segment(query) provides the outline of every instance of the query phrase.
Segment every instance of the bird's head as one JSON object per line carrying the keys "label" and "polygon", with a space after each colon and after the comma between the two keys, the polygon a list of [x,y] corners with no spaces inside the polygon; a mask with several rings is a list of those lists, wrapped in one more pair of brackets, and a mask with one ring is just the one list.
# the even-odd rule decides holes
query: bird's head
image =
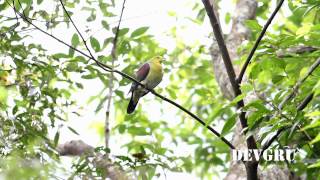
{"label": "bird's head", "polygon": [[151,60],[153,63],[157,63],[161,64],[164,59],[162,56],[157,56],[155,57],[151,59],[153,60]]}

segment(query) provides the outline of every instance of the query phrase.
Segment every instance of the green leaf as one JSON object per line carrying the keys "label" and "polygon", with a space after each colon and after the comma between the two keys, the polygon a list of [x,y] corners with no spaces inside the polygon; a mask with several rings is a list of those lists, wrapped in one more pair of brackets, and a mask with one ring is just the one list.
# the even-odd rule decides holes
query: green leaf
{"label": "green leaf", "polygon": [[99,103],[96,109],[95,108],[95,113],[98,113],[104,106],[104,105],[108,98],[108,96],[104,96],[106,97],[101,98]]}
{"label": "green leaf", "polygon": [[88,22],[94,21],[96,18],[96,12],[92,10],[90,15],[87,19]]}
{"label": "green leaf", "polygon": [[75,50],[71,48],[69,48],[69,54],[68,52],[69,57],[73,57],[75,53]]}
{"label": "green leaf", "polygon": [[68,64],[66,68],[67,71],[72,72],[79,70],[78,69],[78,64],[76,62],[72,62]]}
{"label": "green leaf", "polygon": [[91,45],[93,49],[97,52],[101,51],[100,50],[100,46],[99,42],[96,38],[92,37],[91,36],[90,41]]}
{"label": "green leaf", "polygon": [[203,9],[200,9],[198,13],[196,18],[197,18],[198,21],[203,22],[205,17],[206,17],[206,13],[205,8],[201,8]]}
{"label": "green leaf", "polygon": [[[129,32],[129,28],[121,28],[123,29],[119,29],[118,36],[123,36]],[[117,28],[113,28],[113,32],[115,33],[116,29]]]}
{"label": "green leaf", "polygon": [[75,83],[78,88],[83,89],[84,88],[82,84],[80,83]]}
{"label": "green leaf", "polygon": [[92,79],[96,78],[96,75],[94,74],[87,74],[89,75],[85,75],[81,76],[81,78],[86,79]]}
{"label": "green leaf", "polygon": [[311,117],[313,117],[320,116],[320,110],[317,110],[306,114],[306,116]]}
{"label": "green leaf", "polygon": [[262,100],[256,100],[254,101],[253,101],[247,104],[244,108],[244,110],[255,109],[260,112],[265,113],[271,112],[269,111],[271,110],[267,109]]}
{"label": "green leaf", "polygon": [[79,44],[80,42],[79,37],[76,33],[74,34],[73,34],[71,42],[72,42],[72,46],[75,47],[77,47]]}
{"label": "green leaf", "polygon": [[260,26],[258,22],[256,21],[258,20],[247,20],[245,23],[247,27],[249,27],[251,30],[256,31],[261,31],[262,30],[262,26]]}
{"label": "green leaf", "polygon": [[172,99],[176,99],[177,98],[176,91],[173,90],[169,88],[167,88],[167,91]]}
{"label": "green leaf", "polygon": [[110,28],[109,24],[104,20],[101,21],[103,27],[107,30],[111,29]]}
{"label": "green leaf", "polygon": [[313,164],[308,166],[308,168],[320,168],[320,161],[317,162]]}
{"label": "green leaf", "polygon": [[124,96],[124,95],[123,91],[117,90],[115,90],[115,94],[121,98],[122,99],[126,98]]}
{"label": "green leaf", "polygon": [[8,92],[7,92],[6,88],[5,88],[2,86],[0,86],[0,103],[5,102],[6,102],[8,96]]}
{"label": "green leaf", "polygon": [[230,24],[229,23],[231,19],[231,15],[228,11],[225,16],[225,20],[226,24]]}
{"label": "green leaf", "polygon": [[56,53],[58,54],[54,54],[52,57],[55,59],[65,58],[69,58],[70,56],[68,54],[60,53]]}
{"label": "green leaf", "polygon": [[128,128],[128,132],[133,135],[140,136],[150,135],[151,134],[147,132],[145,127],[140,127],[132,126]]}
{"label": "green leaf", "polygon": [[127,128],[127,126],[122,124],[118,126],[118,130],[120,134],[123,134]]}
{"label": "green leaf", "polygon": [[137,29],[131,33],[131,38],[133,38],[141,35],[145,33],[149,28],[150,27],[142,27]]}
{"label": "green leaf", "polygon": [[234,105],[238,103],[240,101],[245,97],[245,94],[240,94],[242,95],[239,95],[230,102],[230,105]]}
{"label": "green leaf", "polygon": [[309,143],[314,144],[320,141],[320,133]]}
{"label": "green leaf", "polygon": [[57,146],[59,140],[60,134],[60,133],[61,132],[57,131],[54,138],[54,146]]}
{"label": "green leaf", "polygon": [[272,77],[272,82],[275,84],[283,80],[286,76],[279,75],[275,75],[273,76]]}
{"label": "green leaf", "polygon": [[235,114],[233,115],[226,121],[224,125],[221,133],[222,135],[226,135],[233,127],[235,124],[236,120],[236,116]]}
{"label": "green leaf", "polygon": [[80,135],[76,130],[69,126],[68,125],[68,129],[72,132],[77,135]]}

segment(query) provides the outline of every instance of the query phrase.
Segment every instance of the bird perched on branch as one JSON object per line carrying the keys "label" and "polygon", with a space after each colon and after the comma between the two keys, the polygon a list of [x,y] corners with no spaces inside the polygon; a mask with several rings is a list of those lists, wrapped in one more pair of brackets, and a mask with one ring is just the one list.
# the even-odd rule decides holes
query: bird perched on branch
{"label": "bird perched on branch", "polygon": [[[156,56],[146,63],[141,66],[136,73],[135,77],[137,81],[146,86],[150,90],[154,88],[161,82],[163,75],[162,68],[162,64],[161,64],[164,59],[164,58],[160,56]],[[138,103],[139,99],[148,93],[149,91],[136,83],[137,82],[133,82],[130,90],[129,93],[131,92],[131,98],[129,104],[128,103],[127,113],[130,114],[134,111]]]}

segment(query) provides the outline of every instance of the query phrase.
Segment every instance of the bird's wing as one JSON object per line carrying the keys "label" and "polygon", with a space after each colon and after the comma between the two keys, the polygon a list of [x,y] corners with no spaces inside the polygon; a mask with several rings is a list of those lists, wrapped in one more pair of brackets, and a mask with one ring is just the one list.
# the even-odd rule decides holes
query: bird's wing
{"label": "bird's wing", "polygon": [[147,76],[150,70],[150,66],[149,63],[144,63],[146,64],[142,65],[136,73],[136,79],[140,82],[146,79]]}
{"label": "bird's wing", "polygon": [[[144,64],[140,67],[136,73],[136,80],[140,82],[144,80],[145,80],[148,75],[150,70],[150,66],[149,63],[146,63]],[[138,86],[138,84],[134,82],[133,82],[131,87],[129,93],[136,89]]]}

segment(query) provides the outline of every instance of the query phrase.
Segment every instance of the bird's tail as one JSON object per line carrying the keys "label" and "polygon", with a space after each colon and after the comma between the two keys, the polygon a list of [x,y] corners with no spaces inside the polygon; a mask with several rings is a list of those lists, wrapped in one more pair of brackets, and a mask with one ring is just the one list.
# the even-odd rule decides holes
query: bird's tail
{"label": "bird's tail", "polygon": [[132,92],[130,101],[127,108],[127,113],[130,114],[134,111],[138,103],[139,99],[139,97],[135,97],[134,94],[134,92]]}

